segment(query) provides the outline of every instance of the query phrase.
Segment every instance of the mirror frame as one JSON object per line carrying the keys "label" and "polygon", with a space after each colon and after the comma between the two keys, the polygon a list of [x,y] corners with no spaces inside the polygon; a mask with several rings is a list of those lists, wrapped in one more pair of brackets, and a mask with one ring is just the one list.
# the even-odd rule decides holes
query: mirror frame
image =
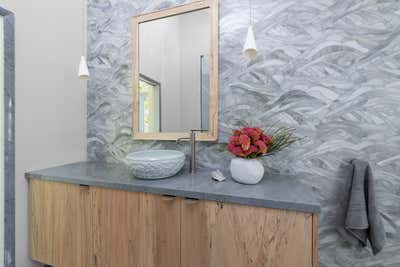
{"label": "mirror frame", "polygon": [[139,52],[138,38],[139,30],[139,24],[145,22],[200,10],[210,8],[210,18],[211,22],[210,35],[210,78],[209,131],[197,134],[196,139],[200,141],[216,141],[218,137],[218,89],[219,79],[218,75],[219,61],[219,9],[218,0],[202,0],[153,12],[142,14],[132,17],[132,93],[133,100],[132,107],[132,136],[134,140],[175,140],[190,136],[190,132],[160,132],[144,133],[139,131],[139,122],[138,118],[139,114],[139,62],[138,58]]}

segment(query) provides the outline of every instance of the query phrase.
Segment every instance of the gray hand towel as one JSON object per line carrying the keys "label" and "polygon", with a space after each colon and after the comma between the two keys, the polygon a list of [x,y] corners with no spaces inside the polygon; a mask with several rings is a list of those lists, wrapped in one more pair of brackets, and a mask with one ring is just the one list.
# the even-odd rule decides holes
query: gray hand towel
{"label": "gray hand towel", "polygon": [[374,181],[372,172],[368,162],[357,160],[352,161],[353,168],[352,183],[350,191],[350,194],[345,223],[345,229],[363,245],[367,246],[367,241],[369,239],[374,255],[381,251],[385,243],[385,232],[380,213],[377,208],[376,197]]}

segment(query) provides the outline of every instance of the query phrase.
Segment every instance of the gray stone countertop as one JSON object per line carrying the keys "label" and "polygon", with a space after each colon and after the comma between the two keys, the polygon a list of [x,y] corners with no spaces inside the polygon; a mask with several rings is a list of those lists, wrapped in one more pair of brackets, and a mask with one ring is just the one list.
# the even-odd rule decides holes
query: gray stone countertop
{"label": "gray stone countertop", "polygon": [[296,176],[278,175],[266,175],[262,181],[256,185],[245,185],[234,182],[229,176],[224,182],[217,182],[211,179],[210,170],[200,170],[194,175],[187,173],[187,171],[182,171],[174,177],[160,180],[144,180],[133,178],[125,165],[100,162],[79,162],[46,169],[26,172],[26,178],[30,178],[101,187],[131,191],[170,195],[191,198],[256,206],[312,213],[318,213],[320,210],[320,205],[315,201],[314,190],[310,187],[296,180]]}

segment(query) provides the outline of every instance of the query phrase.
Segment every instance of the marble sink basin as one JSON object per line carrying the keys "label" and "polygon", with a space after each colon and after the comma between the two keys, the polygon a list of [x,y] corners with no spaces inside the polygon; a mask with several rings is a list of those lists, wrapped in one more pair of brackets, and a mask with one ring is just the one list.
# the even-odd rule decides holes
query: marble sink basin
{"label": "marble sink basin", "polygon": [[185,156],[182,152],[174,150],[148,150],[144,151],[134,152],[128,154],[125,159],[125,163],[129,166],[132,175],[137,178],[144,179],[160,179],[167,178],[173,176],[179,172],[184,165],[185,161]]}

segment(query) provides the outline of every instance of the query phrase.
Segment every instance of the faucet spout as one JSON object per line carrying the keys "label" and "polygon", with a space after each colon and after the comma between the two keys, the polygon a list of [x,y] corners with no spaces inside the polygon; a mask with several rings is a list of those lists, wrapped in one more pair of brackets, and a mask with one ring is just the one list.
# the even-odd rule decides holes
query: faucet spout
{"label": "faucet spout", "polygon": [[196,173],[196,132],[203,132],[203,130],[190,130],[190,137],[188,138],[186,137],[177,139],[176,142],[179,143],[182,141],[189,141],[190,143],[190,163],[189,172],[192,174]]}

